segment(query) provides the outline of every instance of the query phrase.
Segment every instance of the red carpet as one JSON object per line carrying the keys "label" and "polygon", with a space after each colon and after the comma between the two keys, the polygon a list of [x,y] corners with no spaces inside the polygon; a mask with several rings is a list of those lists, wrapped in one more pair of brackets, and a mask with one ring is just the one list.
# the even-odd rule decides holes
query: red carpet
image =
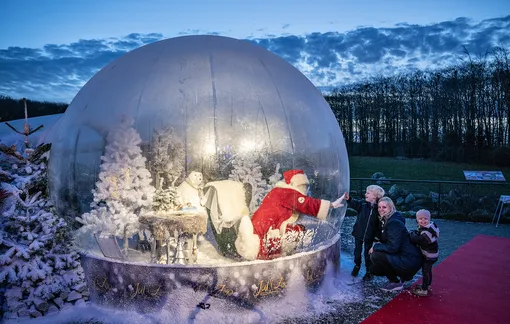
{"label": "red carpet", "polygon": [[404,290],[383,307],[362,322],[363,324],[384,323],[396,324],[401,323],[438,323],[457,324],[472,323],[481,324],[510,323],[510,266],[510,239],[482,235],[478,235],[466,244],[462,246],[433,269],[432,295],[425,297],[417,297],[411,294],[410,290]]}

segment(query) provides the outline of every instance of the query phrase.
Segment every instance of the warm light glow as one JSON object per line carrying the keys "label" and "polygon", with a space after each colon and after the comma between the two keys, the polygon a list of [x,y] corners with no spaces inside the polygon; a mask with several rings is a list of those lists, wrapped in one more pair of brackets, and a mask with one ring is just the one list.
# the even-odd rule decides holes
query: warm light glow
{"label": "warm light glow", "polygon": [[204,148],[203,152],[207,155],[214,155],[216,152],[215,146],[214,139],[207,139],[204,144]]}
{"label": "warm light glow", "polygon": [[245,153],[255,150],[257,148],[257,144],[254,140],[246,139],[242,139],[240,143],[239,150],[240,152]]}

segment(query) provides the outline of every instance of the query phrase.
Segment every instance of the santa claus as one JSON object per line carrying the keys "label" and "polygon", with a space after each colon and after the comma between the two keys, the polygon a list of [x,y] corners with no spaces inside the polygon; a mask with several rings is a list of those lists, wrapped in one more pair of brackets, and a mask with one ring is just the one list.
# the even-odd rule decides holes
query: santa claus
{"label": "santa claus", "polygon": [[267,260],[282,256],[282,239],[284,235],[297,234],[306,230],[302,224],[294,224],[300,214],[311,215],[323,220],[327,217],[329,209],[341,207],[344,196],[332,202],[307,196],[309,182],[307,177],[302,170],[290,170],[283,173],[284,179],[276,184],[263,200],[260,206],[254,214],[250,222],[249,218],[245,217],[241,220],[237,239],[235,244],[239,254],[247,259],[258,259]]}

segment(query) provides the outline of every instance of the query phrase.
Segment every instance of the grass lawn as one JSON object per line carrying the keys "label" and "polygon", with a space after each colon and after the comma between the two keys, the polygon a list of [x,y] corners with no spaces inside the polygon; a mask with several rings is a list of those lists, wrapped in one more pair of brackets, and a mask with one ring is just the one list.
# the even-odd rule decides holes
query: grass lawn
{"label": "grass lawn", "polygon": [[420,180],[465,181],[463,170],[492,171],[502,171],[506,180],[510,182],[510,167],[503,168],[495,166],[481,165],[465,163],[437,162],[428,160],[408,159],[401,160],[390,157],[377,157],[355,156],[349,156],[350,170],[350,178],[371,178],[375,172],[381,172],[388,178],[397,179]]}
{"label": "grass lawn", "polygon": [[[414,159],[399,159],[387,157],[379,157],[351,156],[349,160],[351,181],[350,186],[351,195],[362,199],[367,185],[376,184],[375,180],[352,180],[356,178],[366,178],[370,179],[375,172],[382,172],[389,181],[377,183],[388,192],[393,185],[397,185],[401,189],[414,195],[420,201],[420,207],[438,211],[438,205],[430,199],[431,194],[439,195],[449,203],[441,206],[441,217],[451,219],[475,221],[491,221],[500,195],[510,195],[510,167],[504,168],[493,166],[464,163],[453,163]],[[482,171],[501,171],[507,182],[465,181],[463,170]],[[412,204],[396,206],[401,212],[412,209]],[[508,222],[504,215],[501,222]],[[448,198],[451,193],[455,193],[453,197]],[[436,181],[447,181],[447,183]]]}

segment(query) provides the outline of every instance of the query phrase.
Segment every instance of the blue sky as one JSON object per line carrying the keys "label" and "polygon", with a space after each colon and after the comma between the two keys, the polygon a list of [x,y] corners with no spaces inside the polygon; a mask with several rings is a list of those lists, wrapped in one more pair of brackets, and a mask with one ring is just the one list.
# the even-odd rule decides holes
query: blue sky
{"label": "blue sky", "polygon": [[70,102],[85,82],[104,66],[128,51],[149,43],[166,38],[194,34],[215,34],[250,40],[281,56],[299,69],[318,87],[336,86],[354,82],[373,76],[388,75],[419,68],[439,68],[457,63],[462,59],[463,45],[474,55],[483,54],[493,46],[502,46],[510,49],[510,1],[494,0],[437,1],[365,0],[350,1],[346,0],[260,0],[256,1],[172,0],[2,0],[0,7],[0,94],[16,98],[27,97],[31,99]]}

